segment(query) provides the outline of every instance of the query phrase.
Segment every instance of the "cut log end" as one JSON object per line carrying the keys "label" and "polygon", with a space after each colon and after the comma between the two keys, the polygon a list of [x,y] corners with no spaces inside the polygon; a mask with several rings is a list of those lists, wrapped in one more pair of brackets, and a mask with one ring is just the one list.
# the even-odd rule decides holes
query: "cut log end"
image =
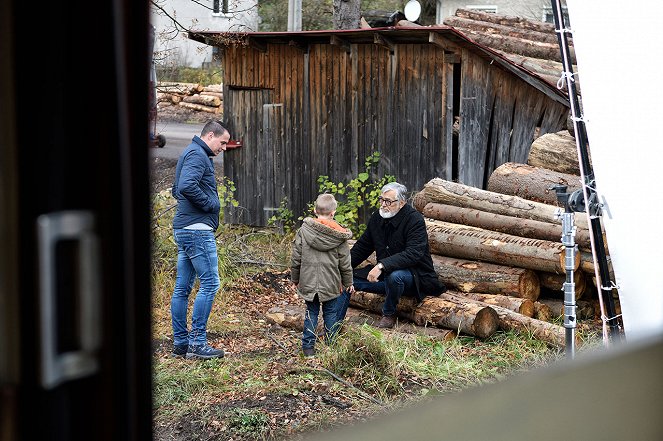
{"label": "cut log end", "polygon": [[478,311],[472,326],[475,336],[483,339],[489,337],[495,333],[499,327],[499,317],[493,308],[489,307],[485,307]]}
{"label": "cut log end", "polygon": [[519,283],[519,291],[522,295],[521,298],[528,299],[532,301],[536,301],[540,294],[540,283],[539,278],[535,271],[531,270],[528,270],[523,272],[520,276]]}

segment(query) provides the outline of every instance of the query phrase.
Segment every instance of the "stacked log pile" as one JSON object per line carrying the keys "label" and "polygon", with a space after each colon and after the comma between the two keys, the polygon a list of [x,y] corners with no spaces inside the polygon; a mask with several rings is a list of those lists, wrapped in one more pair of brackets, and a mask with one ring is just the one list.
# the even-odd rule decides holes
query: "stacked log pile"
{"label": "stacked log pile", "polygon": [[171,82],[159,82],[157,85],[157,100],[160,106],[169,106],[174,105],[187,108],[196,111],[217,114],[222,113],[223,107],[223,84],[205,86],[195,83]]}
{"label": "stacked log pile", "polygon": [[[455,15],[443,19],[443,24],[453,27],[478,43],[492,49],[507,58],[513,63],[537,75],[551,84],[557,84],[564,69],[562,64],[561,53],[553,24],[513,16],[509,16],[483,12],[461,8],[456,11]],[[575,61],[575,54],[571,38],[569,38],[571,58]],[[580,93],[580,85],[576,84],[578,93]],[[573,78],[577,81],[578,77],[576,73]]]}

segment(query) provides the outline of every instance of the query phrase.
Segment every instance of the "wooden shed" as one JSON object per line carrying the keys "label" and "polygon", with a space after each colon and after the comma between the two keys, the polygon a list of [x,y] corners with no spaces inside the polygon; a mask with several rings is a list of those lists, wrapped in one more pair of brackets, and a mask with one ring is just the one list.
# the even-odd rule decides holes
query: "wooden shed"
{"label": "wooden shed", "polygon": [[364,169],[365,159],[375,150],[381,154],[377,175],[392,174],[411,191],[417,191],[432,178],[438,177],[484,188],[492,171],[505,162],[525,162],[534,137],[564,129],[568,112],[568,98],[551,83],[513,63],[495,51],[475,43],[451,27],[397,27],[334,31],[317,31],[262,33],[190,33],[188,37],[221,48],[224,84],[224,118],[233,139],[241,140],[243,147],[226,151],[223,168],[226,176],[235,183],[240,208],[226,212],[228,222],[264,226],[284,199],[297,217],[318,193],[317,177],[325,175],[335,182],[347,182]]}

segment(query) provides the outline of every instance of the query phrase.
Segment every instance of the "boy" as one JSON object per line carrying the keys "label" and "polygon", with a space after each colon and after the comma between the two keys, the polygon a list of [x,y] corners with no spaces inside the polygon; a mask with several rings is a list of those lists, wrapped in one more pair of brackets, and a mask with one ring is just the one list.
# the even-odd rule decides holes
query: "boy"
{"label": "boy", "polygon": [[316,330],[320,308],[322,305],[326,342],[331,342],[337,329],[336,308],[336,300],[345,287],[352,291],[352,270],[348,240],[353,234],[333,220],[337,205],[335,198],[330,194],[320,194],[316,200],[314,211],[316,218],[308,217],[304,219],[302,227],[298,230],[293,243],[291,263],[291,278],[298,291],[299,296],[305,300],[306,309],[302,339],[302,347],[305,357],[311,357],[315,355]]}

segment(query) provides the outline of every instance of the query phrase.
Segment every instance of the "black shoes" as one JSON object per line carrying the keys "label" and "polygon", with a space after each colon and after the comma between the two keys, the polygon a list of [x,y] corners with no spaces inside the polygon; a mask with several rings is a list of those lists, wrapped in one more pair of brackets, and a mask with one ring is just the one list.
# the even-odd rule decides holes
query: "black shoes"
{"label": "black shoes", "polygon": [[303,348],[303,353],[306,358],[310,358],[315,356],[315,348]]}
{"label": "black shoes", "polygon": [[188,345],[174,345],[173,348],[171,356],[177,358],[185,357],[188,349]]}

